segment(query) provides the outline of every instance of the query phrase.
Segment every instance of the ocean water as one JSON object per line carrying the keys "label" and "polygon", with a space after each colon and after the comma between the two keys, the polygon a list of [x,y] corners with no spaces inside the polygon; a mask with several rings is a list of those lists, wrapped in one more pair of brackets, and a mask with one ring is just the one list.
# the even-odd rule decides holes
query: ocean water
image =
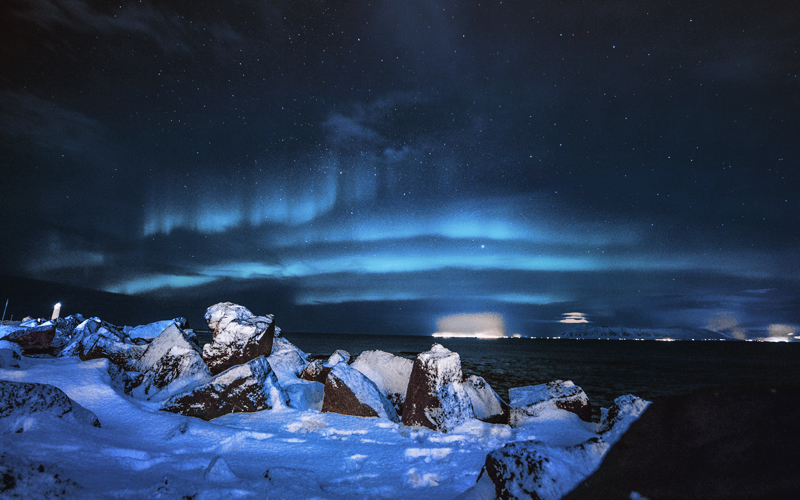
{"label": "ocean water", "polygon": [[600,407],[609,407],[617,396],[631,394],[650,400],[659,397],[686,394],[702,389],[759,385],[800,385],[800,343],[778,343],[691,341],[669,342],[643,341],[593,340],[504,339],[489,340],[469,339],[438,339],[422,336],[383,336],[348,334],[284,333],[284,337],[304,351],[319,357],[327,356],[337,349],[347,350],[354,358],[363,351],[376,349],[413,359],[418,353],[429,349],[436,342],[460,354],[464,375],[480,375],[508,402],[508,388],[540,384],[555,380],[571,380],[586,392],[598,416]]}

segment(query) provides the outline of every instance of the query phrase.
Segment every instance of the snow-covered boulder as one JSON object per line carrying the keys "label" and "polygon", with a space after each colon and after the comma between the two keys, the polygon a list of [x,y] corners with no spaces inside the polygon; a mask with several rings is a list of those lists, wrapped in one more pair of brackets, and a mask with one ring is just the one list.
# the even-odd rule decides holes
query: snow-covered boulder
{"label": "snow-covered boulder", "polygon": [[571,381],[556,380],[545,384],[509,389],[510,407],[510,426],[517,427],[530,417],[534,417],[540,414],[543,410],[557,408],[575,413],[584,421],[589,422],[591,418],[591,405],[584,391]]}
{"label": "snow-covered boulder", "polygon": [[245,363],[260,356],[270,356],[272,349],[273,341],[278,331],[275,326],[273,316],[255,316],[245,307],[228,302],[216,304],[208,308],[205,314],[205,318],[209,327],[213,333],[213,341],[203,347],[202,355],[212,374],[217,374],[235,365]]}
{"label": "snow-covered boulder", "polygon": [[612,445],[617,442],[633,421],[639,418],[650,403],[634,396],[618,397],[611,409],[603,410],[603,417],[596,427],[580,420],[578,416],[556,408],[541,408],[535,416],[529,416],[527,422],[536,435],[547,436],[557,431],[558,439],[544,441],[537,439],[509,443],[488,454],[477,483],[457,499],[464,500],[495,499],[493,498],[559,500],[597,470]]}
{"label": "snow-covered boulder", "polygon": [[402,423],[407,426],[417,425],[447,432],[474,416],[472,405],[469,396],[461,383],[462,373],[459,355],[438,344],[434,344],[430,350],[419,354],[413,364],[402,412]]}
{"label": "snow-covered boulder", "polygon": [[100,422],[94,414],[69,398],[63,391],[49,384],[28,383],[0,380],[0,433],[7,433],[27,431],[36,426],[39,419],[46,419],[59,418],[63,421],[72,424],[100,427]]}
{"label": "snow-covered boulder", "polygon": [[376,417],[385,418],[396,422],[400,420],[393,406],[373,382],[360,372],[353,369],[345,363],[340,362],[331,368],[324,386],[324,398],[321,412],[326,412],[365,417]]}
{"label": "snow-covered boulder", "polygon": [[210,373],[203,359],[199,348],[186,333],[173,322],[150,343],[139,360],[140,369],[142,373],[138,380],[133,385],[131,395],[139,399],[158,400],[163,400],[180,391],[190,384],[210,378]]}
{"label": "snow-covered boulder", "polygon": [[127,326],[123,327],[123,333],[134,343],[150,342],[156,338],[169,327],[174,324],[180,329],[184,330],[186,326],[186,322],[185,318],[177,318],[169,320],[163,320],[132,327]]}
{"label": "snow-covered boulder", "polygon": [[609,446],[599,438],[593,438],[583,443],[565,447],[549,445],[537,440],[513,442],[505,445],[489,453],[476,484],[457,498],[457,500],[489,500],[493,499],[516,500],[559,500],[593,472],[599,465]]}
{"label": "snow-covered boulder", "polygon": [[507,424],[509,419],[509,407],[483,378],[475,375],[471,375],[463,382],[463,386],[467,393],[471,401],[475,418],[492,423]]}
{"label": "snow-covered boulder", "polygon": [[4,340],[0,340],[0,369],[21,368],[22,353],[22,349],[18,344]]}
{"label": "snow-covered boulder", "polygon": [[325,367],[331,368],[337,364],[343,362],[346,364],[350,361],[351,357],[350,353],[344,350],[336,350],[329,358],[324,364]]}
{"label": "snow-covered boulder", "polygon": [[4,340],[18,344],[24,351],[44,351],[51,348],[56,331],[55,323],[48,322],[43,324],[29,327],[22,327],[6,333],[3,338]]}
{"label": "snow-covered boulder", "polygon": [[301,372],[299,377],[304,380],[324,383],[330,371],[330,367],[325,367],[323,361],[317,359],[308,363]]}
{"label": "snow-covered boulder", "polygon": [[632,395],[626,395],[616,398],[609,409],[601,408],[601,418],[597,428],[597,432],[602,435],[604,441],[610,444],[616,443],[622,435],[627,431],[631,424],[640,417],[650,404],[650,402]]}
{"label": "snow-covered boulder", "polygon": [[129,371],[139,371],[138,361],[147,347],[133,344],[128,341],[126,336],[116,327],[97,318],[89,318],[76,327],[71,340],[59,353],[60,357],[77,356],[83,361],[91,359],[105,358]]}
{"label": "snow-covered boulder", "polygon": [[399,412],[405,399],[413,364],[411,360],[378,350],[363,351],[350,366],[363,374],[373,382]]}
{"label": "snow-covered boulder", "polygon": [[163,403],[162,410],[200,418],[207,421],[229,413],[238,412],[253,412],[285,407],[287,403],[287,397],[280,385],[265,356],[261,356],[244,364],[235,366],[215,376],[206,382],[199,383],[178,394],[173,396]]}
{"label": "snow-covered boulder", "polygon": [[300,376],[307,364],[308,354],[302,351],[286,339],[282,337],[276,337],[273,342],[272,351],[267,359],[270,365],[277,376],[280,384],[284,385],[295,382]]}

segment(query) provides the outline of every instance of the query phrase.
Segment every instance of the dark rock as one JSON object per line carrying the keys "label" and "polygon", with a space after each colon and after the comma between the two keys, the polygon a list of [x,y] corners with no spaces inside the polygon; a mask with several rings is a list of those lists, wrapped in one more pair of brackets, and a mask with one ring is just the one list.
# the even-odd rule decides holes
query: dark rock
{"label": "dark rock", "polygon": [[511,400],[510,424],[514,427],[520,425],[529,417],[537,417],[543,410],[557,408],[574,413],[580,417],[582,421],[590,422],[592,409],[587,396],[581,388],[577,386],[571,381],[556,380],[545,384],[509,389],[509,396]]}
{"label": "dark rock", "polygon": [[566,496],[564,500],[603,499],[630,499],[632,492],[649,499],[795,499],[800,491],[800,479],[798,475],[800,439],[796,424],[800,421],[800,387],[705,390],[689,395],[656,399],[610,450],[597,471]]}
{"label": "dark rock", "polygon": [[267,356],[271,354],[274,338],[278,332],[272,315],[264,316],[255,316],[245,307],[228,302],[216,304],[208,308],[205,314],[206,321],[213,334],[213,341],[203,347],[202,355],[213,376],[233,366],[247,362],[260,356]]}
{"label": "dark rock", "polygon": [[413,364],[402,413],[402,423],[407,426],[422,426],[447,432],[474,416],[470,398],[461,384],[462,374],[459,355],[435,343],[430,350],[419,354]]}
{"label": "dark rock", "polygon": [[163,404],[162,410],[199,418],[207,421],[229,413],[238,412],[253,412],[286,406],[287,398],[266,358],[262,356],[243,364],[235,366],[215,376],[205,383],[200,383],[181,393],[174,395]]}
{"label": "dark rock", "polygon": [[395,422],[399,421],[393,406],[380,391],[375,384],[360,372],[351,368],[345,363],[339,363],[331,368],[325,383],[322,412],[328,412],[354,416],[386,418]]}
{"label": "dark rock", "polygon": [[94,414],[69,398],[63,391],[51,385],[35,383],[26,383],[0,380],[0,433],[7,433],[24,431],[29,425],[35,425],[35,419],[29,417],[59,418],[63,421],[78,425],[88,425],[100,427],[100,422]]}
{"label": "dark rock", "polygon": [[3,339],[18,344],[25,352],[34,351],[46,351],[52,347],[53,339],[55,338],[56,328],[55,324],[48,322],[47,324],[30,327],[21,328],[6,335]]}
{"label": "dark rock", "polygon": [[331,368],[325,366],[321,360],[314,360],[307,364],[300,374],[301,379],[309,381],[325,383]]}

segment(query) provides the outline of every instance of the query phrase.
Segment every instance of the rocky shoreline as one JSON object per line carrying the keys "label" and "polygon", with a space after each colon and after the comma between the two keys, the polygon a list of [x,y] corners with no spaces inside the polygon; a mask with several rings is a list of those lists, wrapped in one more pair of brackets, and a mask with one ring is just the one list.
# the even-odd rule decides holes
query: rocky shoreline
{"label": "rocky shoreline", "polygon": [[[282,337],[272,315],[258,316],[238,304],[220,303],[208,308],[205,317],[213,338],[201,348],[193,331],[186,328],[182,318],[122,329],[96,318],[70,317],[49,322],[33,320],[0,339],[0,368],[21,370],[28,348],[58,357],[76,356],[82,360],[107,359],[112,387],[135,399],[157,404],[160,410],[208,421],[233,413],[270,411],[283,408],[382,419],[410,428],[426,428],[446,435],[473,420],[519,429],[556,411],[573,413],[576,424],[589,430],[589,440],[556,447],[534,439],[509,443],[488,454],[477,483],[458,498],[560,498],[596,469],[608,449],[644,411],[650,403],[629,395],[618,398],[612,408],[602,410],[600,423],[590,423],[591,405],[585,393],[570,381],[554,381],[547,384],[511,389],[509,402],[504,401],[481,376],[463,376],[459,355],[438,344],[411,360],[378,350],[364,351],[352,363],[348,352],[338,350],[325,360],[315,360]],[[14,382],[4,380],[0,396],[11,412],[0,416],[6,423],[18,421],[21,415],[53,410],[21,399],[20,392],[50,391],[46,386],[22,389]],[[52,332],[49,347],[40,332],[48,329]]]}

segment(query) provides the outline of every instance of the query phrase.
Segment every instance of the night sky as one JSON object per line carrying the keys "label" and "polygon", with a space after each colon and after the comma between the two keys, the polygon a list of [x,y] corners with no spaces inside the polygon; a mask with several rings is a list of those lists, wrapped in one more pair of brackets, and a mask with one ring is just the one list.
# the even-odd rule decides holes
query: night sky
{"label": "night sky", "polygon": [[[633,327],[707,327],[750,336],[765,335],[771,325],[800,325],[800,8],[793,1],[435,1],[182,1],[11,0],[0,5],[0,273],[165,301],[180,301],[201,312],[215,302],[234,299],[259,314],[273,313],[284,331],[431,334],[443,315],[491,312],[503,317],[508,334],[541,335],[574,327],[561,319]],[[65,298],[63,312],[93,314]],[[142,313],[142,322],[164,319]]]}

